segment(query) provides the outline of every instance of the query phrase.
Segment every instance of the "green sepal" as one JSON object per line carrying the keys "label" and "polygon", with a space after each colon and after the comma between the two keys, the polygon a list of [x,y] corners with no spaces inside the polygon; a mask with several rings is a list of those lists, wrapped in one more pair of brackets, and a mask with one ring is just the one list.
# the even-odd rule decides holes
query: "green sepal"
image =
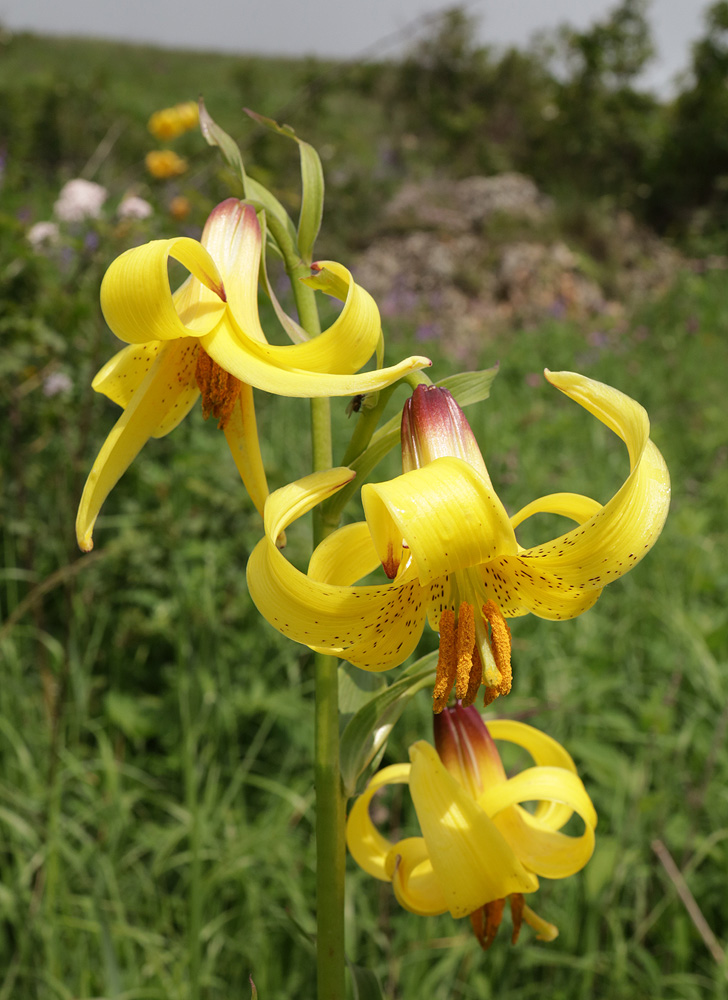
{"label": "green sepal", "polygon": [[280,135],[290,138],[298,144],[299,150],[302,184],[302,196],[297,235],[298,251],[304,263],[310,265],[313,258],[313,247],[321,226],[324,197],[324,176],[320,159],[314,147],[299,138],[290,126],[280,125],[271,119],[245,108],[244,111],[254,120]]}
{"label": "green sepal", "polygon": [[297,254],[297,239],[294,225],[280,201],[265,187],[246,173],[238,145],[212,118],[206,108],[203,99],[199,98],[199,112],[200,128],[203,136],[209,145],[218,147],[225,161],[242,183],[245,197],[252,202],[264,209],[270,222],[269,229],[275,243],[279,244],[279,251],[285,258],[285,250],[289,249]]}
{"label": "green sepal", "polygon": [[[327,519],[337,523],[348,501],[366,480],[376,466],[400,440],[401,415],[397,414],[370,436],[368,445],[355,456],[345,463],[356,472],[356,477],[322,505],[322,509]],[[497,362],[493,367],[475,372],[465,372],[446,377],[434,384],[450,391],[456,402],[463,408],[488,398],[493,380],[499,371]],[[367,414],[360,420],[371,419],[371,415]],[[348,450],[345,459],[349,459],[350,455]],[[392,391],[397,384],[387,389]],[[380,396],[387,391],[382,389]]]}
{"label": "green sepal", "polygon": [[412,697],[423,688],[434,684],[438,652],[434,651],[417,661],[399,675],[398,680],[386,687],[377,690],[354,714],[344,729],[340,743],[340,765],[345,794],[349,796],[355,794],[358,778],[383,752],[392,729]]}

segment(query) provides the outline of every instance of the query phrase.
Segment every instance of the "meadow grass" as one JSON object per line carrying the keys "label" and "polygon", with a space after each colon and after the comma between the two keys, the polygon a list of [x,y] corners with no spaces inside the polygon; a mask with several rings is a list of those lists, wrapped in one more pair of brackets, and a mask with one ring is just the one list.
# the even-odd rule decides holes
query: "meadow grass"
{"label": "meadow grass", "polygon": [[[90,557],[76,552],[72,523],[84,478],[118,411],[89,389],[91,376],[115,347],[96,306],[99,276],[124,245],[157,232],[102,230],[98,246],[74,243],[72,261],[33,257],[23,245],[23,230],[6,214],[1,223],[0,324],[6,347],[0,359],[5,417],[1,423],[3,568],[0,572],[0,999],[214,1000],[248,995],[251,973],[262,999],[314,996],[313,695],[311,654],[262,623],[247,595],[244,565],[262,530],[218,433],[195,410],[170,437],[150,443],[108,500]],[[557,942],[539,945],[527,931],[514,949],[505,930],[484,956],[463,920],[415,917],[398,908],[390,890],[349,865],[346,944],[352,960],[377,972],[388,998],[603,1000],[726,1000],[728,965],[712,956],[662,858],[669,852],[710,929],[725,948],[728,854],[727,537],[728,451],[725,392],[728,316],[725,272],[684,272],[661,298],[631,308],[623,318],[577,323],[553,320],[496,335],[484,330],[477,365],[501,364],[490,399],[468,411],[498,491],[510,511],[551,490],[573,490],[606,500],[624,480],[628,462],[621,442],[541,379],[542,367],[576,370],[616,386],[644,403],[672,474],[674,503],[663,535],[644,563],[605,591],[595,608],[572,622],[514,621],[515,689],[497,710],[545,729],[570,749],[599,813],[596,854],[583,873],[561,883],[544,881],[533,908],[561,928]],[[272,489],[309,470],[306,402],[258,395],[259,427]],[[137,70],[125,77],[100,46],[96,71],[140,135],[150,110],[192,96],[179,82],[186,60],[173,52],[151,98],[143,95],[148,53],[136,52]],[[432,711],[424,691],[413,700],[391,738],[384,763],[405,760],[410,742],[429,735]],[[430,352],[436,378],[454,370],[443,343],[417,341],[414,330],[389,321],[388,358]],[[405,794],[387,799],[389,820],[407,829],[414,819]],[[310,540],[304,521],[289,532],[289,554],[302,565]],[[348,428],[344,400],[332,401],[339,457]],[[48,397],[43,379],[59,369],[73,376],[66,391]],[[109,179],[125,177],[124,145],[104,165]],[[280,104],[291,84],[271,65],[269,86]],[[546,517],[528,526],[535,538],[562,528]],[[50,200],[51,182],[39,176],[37,213]],[[219,61],[220,100],[231,101],[229,81]],[[436,638],[426,631],[419,653],[434,649]],[[377,474],[396,472],[396,455]]]}
{"label": "meadow grass", "polygon": [[[4,538],[0,816],[3,997],[221,997],[242,991],[251,971],[261,996],[300,997],[313,995],[313,891],[312,686],[309,653],[285,641],[257,618],[245,591],[244,566],[260,527],[225,455],[224,440],[195,413],[168,439],[150,444],[111,498],[97,532],[97,554],[79,561],[70,554],[78,479],[60,486],[68,462],[86,467],[114,417],[112,405],[86,395],[82,407],[61,407],[47,441],[25,440],[23,475],[34,484]],[[727,979],[706,948],[651,844],[659,838],[679,865],[708,923],[719,936],[725,923],[724,874],[728,857],[725,564],[724,496],[728,483],[723,415],[726,309],[723,274],[686,275],[668,295],[595,341],[583,327],[555,322],[485,345],[483,365],[500,355],[501,369],[489,400],[469,413],[508,509],[551,489],[574,489],[607,499],[626,473],[624,448],[576,406],[533,378],[543,365],[572,367],[622,388],[649,406],[655,438],[673,471],[674,503],[665,532],[649,559],[605,592],[592,612],[558,625],[527,619],[514,622],[516,687],[502,711],[543,727],[571,749],[599,813],[597,852],[582,876],[543,886],[535,906],[562,930],[557,943],[508,945],[506,934],[483,956],[464,921],[413,918],[396,905],[389,891],[352,868],[349,886],[349,947],[353,960],[376,969],[391,997],[724,997]],[[272,454],[272,486],[304,464],[307,447],[301,401],[261,398],[260,430]],[[406,746],[429,731],[429,697],[420,694],[392,737],[385,761],[406,759]],[[42,593],[43,575],[16,555],[26,531],[37,565],[58,572],[54,588]],[[87,407],[94,416],[85,455],[78,455],[78,431]],[[290,540],[294,554],[305,552],[305,529]],[[407,822],[407,802],[401,798],[390,810]],[[390,329],[390,343],[405,351],[412,345]]]}

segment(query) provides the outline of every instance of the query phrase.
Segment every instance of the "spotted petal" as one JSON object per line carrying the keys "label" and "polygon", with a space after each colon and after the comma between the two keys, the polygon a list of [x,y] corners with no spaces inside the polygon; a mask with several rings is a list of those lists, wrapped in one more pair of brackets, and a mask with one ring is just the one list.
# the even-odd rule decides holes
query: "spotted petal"
{"label": "spotted petal", "polygon": [[92,534],[96,518],[105,499],[150,437],[174,426],[178,414],[184,415],[189,409],[190,382],[193,378],[196,343],[186,338],[164,344],[146,375],[108,436],[95,461],[84,488],[77,515],[76,528],[78,544],[82,550],[88,551],[93,547]]}
{"label": "spotted petal", "polygon": [[668,511],[670,494],[669,475],[661,454],[649,438],[649,420],[641,405],[615,389],[572,372],[546,373],[549,381],[587,409],[625,441],[630,457],[630,474],[620,489],[604,507],[579,495],[556,494],[531,503],[512,520],[517,523],[540,511],[563,514],[579,522],[579,526],[550,542],[518,551],[518,555],[503,554],[483,565],[480,570],[484,583],[509,618],[529,613],[548,619],[565,619],[577,616],[595,603],[603,587],[631,569],[653,545],[661,530]]}
{"label": "spotted petal", "polygon": [[265,538],[258,543],[248,562],[247,577],[251,597],[265,618],[282,633],[306,645],[339,653],[356,665],[369,670],[385,670],[402,662],[416,647],[424,622],[425,610],[418,581],[410,577],[397,586],[338,586],[313,579],[295,568],[276,547],[275,538],[291,523],[346,483],[354,474],[345,467],[311,475],[270,495],[265,506]]}
{"label": "spotted petal", "polygon": [[554,541],[525,550],[520,557],[525,564],[552,573],[566,584],[576,584],[586,589],[599,589],[631,569],[650,549],[661,532],[669,508],[670,492],[669,474],[661,454],[649,438],[649,420],[642,406],[614,388],[570,372],[546,373],[550,382],[589,411],[621,438],[627,446],[630,460],[630,474],[621,488],[607,504],[579,526]]}

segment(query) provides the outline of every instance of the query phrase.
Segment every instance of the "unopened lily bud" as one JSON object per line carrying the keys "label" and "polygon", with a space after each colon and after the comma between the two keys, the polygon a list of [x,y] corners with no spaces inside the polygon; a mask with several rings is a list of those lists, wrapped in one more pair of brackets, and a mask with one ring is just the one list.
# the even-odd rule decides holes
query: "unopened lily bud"
{"label": "unopened lily bud", "polygon": [[402,460],[404,473],[422,467],[439,458],[448,457],[461,458],[473,467],[490,483],[486,467],[474,434],[462,410],[448,390],[439,386],[419,384],[404,405],[401,428]]}

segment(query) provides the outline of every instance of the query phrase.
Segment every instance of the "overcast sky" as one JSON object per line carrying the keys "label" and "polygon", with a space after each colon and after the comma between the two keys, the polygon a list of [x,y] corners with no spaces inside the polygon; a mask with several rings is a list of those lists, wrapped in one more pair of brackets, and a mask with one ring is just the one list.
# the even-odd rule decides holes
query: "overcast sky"
{"label": "overcast sky", "polygon": [[[329,5],[305,0],[208,0],[192,3],[188,0],[0,0],[0,24],[10,29],[147,42],[177,48],[190,48],[242,53],[335,56],[350,58],[397,54],[423,27],[422,18],[455,3],[438,0],[343,0]],[[491,45],[525,45],[534,32],[567,22],[582,28],[615,6],[618,0],[471,0],[460,5],[480,19],[480,40]],[[708,0],[652,0],[650,16],[659,57],[646,75],[645,83],[667,95],[672,78],[687,66],[691,41],[703,32],[703,17]]]}

